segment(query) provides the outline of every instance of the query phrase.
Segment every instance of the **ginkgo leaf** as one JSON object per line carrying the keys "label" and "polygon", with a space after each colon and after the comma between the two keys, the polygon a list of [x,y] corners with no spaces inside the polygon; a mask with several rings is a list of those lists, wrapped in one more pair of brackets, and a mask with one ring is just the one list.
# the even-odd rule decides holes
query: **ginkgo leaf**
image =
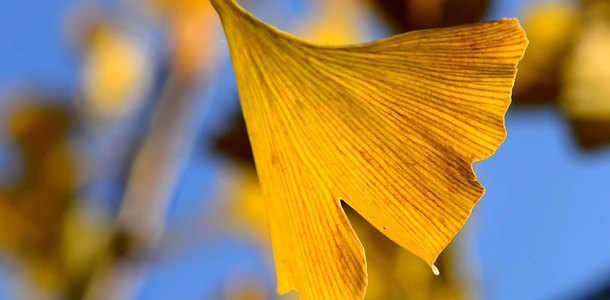
{"label": "ginkgo leaf", "polygon": [[341,201],[346,202],[386,236],[423,259],[432,267],[435,260],[461,227],[484,191],[472,169],[472,163],[490,156],[505,138],[504,115],[508,107],[517,64],[523,54],[527,41],[517,20],[511,19],[444,29],[416,31],[365,44],[346,46],[315,45],[270,27],[241,8],[232,0],[211,0],[221,18],[228,41],[247,127],[268,212],[279,292],[297,289],[303,299],[362,299],[367,284],[366,265],[363,249],[341,206]]}

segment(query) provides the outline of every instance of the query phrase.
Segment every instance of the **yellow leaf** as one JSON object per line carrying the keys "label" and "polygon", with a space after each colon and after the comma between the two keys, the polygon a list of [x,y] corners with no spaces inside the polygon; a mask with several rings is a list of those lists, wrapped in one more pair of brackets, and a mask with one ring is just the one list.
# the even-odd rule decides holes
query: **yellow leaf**
{"label": "yellow leaf", "polygon": [[469,279],[453,260],[455,253],[452,248],[453,244],[446,248],[435,263],[443,271],[439,276],[435,276],[426,265],[422,263],[415,255],[403,250],[398,246],[390,241],[351,209],[346,209],[346,213],[366,250],[369,286],[368,284],[365,300],[394,300],[415,299],[438,300],[450,300],[473,299],[465,296],[469,283]]}
{"label": "yellow leaf", "polygon": [[217,31],[217,27],[213,19],[214,12],[209,2],[197,0],[146,0],[148,7],[156,11],[167,18],[168,24],[170,44],[172,53],[171,57],[173,70],[181,76],[189,78],[198,75],[204,65],[209,68],[215,56],[216,44],[211,41]]}
{"label": "yellow leaf", "polygon": [[542,4],[534,4],[529,7],[525,16],[523,26],[527,30],[529,43],[527,54],[519,65],[519,72],[514,91],[515,100],[519,102],[538,103],[558,98],[558,89],[561,84],[560,76],[566,56],[580,30],[581,24],[577,3],[564,3],[550,2]]}
{"label": "yellow leaf", "polygon": [[150,63],[148,50],[143,42],[120,31],[102,21],[92,28],[83,68],[82,89],[87,102],[87,108],[96,116],[109,119],[125,117],[134,111],[141,103],[152,82],[152,67]]}
{"label": "yellow leaf", "polygon": [[314,0],[311,4],[314,8],[310,18],[298,26],[298,32],[313,41],[321,43],[352,43],[367,37],[363,29],[370,27],[372,13],[362,1],[344,0]]}
{"label": "yellow leaf", "polygon": [[230,48],[242,105],[267,208],[280,294],[296,288],[304,299],[362,299],[366,285],[366,266],[363,249],[341,207],[342,199],[386,236],[423,259],[431,266],[439,254],[462,226],[484,191],[472,170],[472,163],[490,156],[505,138],[504,115],[509,104],[517,63],[522,56],[527,42],[518,21],[513,19],[442,29],[411,32],[375,42],[349,46],[332,46],[312,44],[271,27],[252,16],[231,0],[211,0],[221,17]]}
{"label": "yellow leaf", "polygon": [[[402,300],[406,299],[449,300],[471,299],[467,296],[467,286],[470,286],[468,276],[464,276],[466,272],[455,263],[453,259],[456,255],[450,247],[446,248],[435,264],[444,271],[439,277],[434,276],[430,270],[419,258],[404,250],[389,240],[351,209],[347,208],[346,213],[361,242],[365,248],[368,265],[368,285],[365,300]],[[258,183],[254,169],[248,165],[236,164],[223,178],[222,182],[226,183],[227,193],[222,199],[222,203],[226,205],[221,211],[211,212],[218,217],[215,224],[222,224],[233,228],[236,234],[247,237],[265,252],[271,246],[268,236],[268,229],[262,192]],[[242,292],[249,282],[256,282],[256,277],[231,282],[227,285],[230,292]],[[244,296],[259,295],[246,288]],[[285,295],[282,300],[294,299]],[[237,297],[228,297],[227,299],[242,299]],[[267,297],[259,297],[258,299],[272,299]],[[243,295],[240,293],[231,293],[231,295]]]}
{"label": "yellow leaf", "polygon": [[606,1],[592,1],[589,8],[590,12],[574,48],[568,57],[563,78],[564,84],[561,97],[561,104],[569,116],[575,119],[585,119],[610,122],[610,23],[610,3]]}

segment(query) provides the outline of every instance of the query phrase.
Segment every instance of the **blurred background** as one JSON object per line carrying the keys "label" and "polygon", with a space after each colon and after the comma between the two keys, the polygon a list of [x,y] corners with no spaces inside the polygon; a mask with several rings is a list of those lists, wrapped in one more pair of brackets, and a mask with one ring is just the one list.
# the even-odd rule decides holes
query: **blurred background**
{"label": "blurred background", "polygon": [[[4,0],[0,5],[0,236],[0,299],[41,299],[236,300],[299,299],[295,293],[281,297],[275,294],[274,271],[264,208],[238,100],[235,83],[219,21],[207,0]],[[518,16],[526,30],[531,44],[520,66],[511,109],[507,116],[508,138],[493,157],[474,166],[487,191],[470,220],[439,260],[440,276],[435,278],[425,263],[391,243],[348,207],[347,212],[366,249],[370,279],[366,300],[445,299],[548,299],[587,300],[610,299],[610,0],[563,1],[489,0],[239,0],[241,4],[268,23],[312,41],[328,43],[350,43],[374,40],[404,31]]]}

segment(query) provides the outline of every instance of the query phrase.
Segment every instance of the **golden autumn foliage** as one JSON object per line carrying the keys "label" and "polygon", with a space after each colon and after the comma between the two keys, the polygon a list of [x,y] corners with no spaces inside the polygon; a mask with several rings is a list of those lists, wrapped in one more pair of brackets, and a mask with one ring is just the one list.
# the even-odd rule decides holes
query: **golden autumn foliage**
{"label": "golden autumn foliage", "polygon": [[90,276],[107,244],[109,230],[100,215],[84,208],[77,193],[86,177],[80,165],[79,157],[71,135],[76,123],[69,111],[64,107],[45,104],[56,99],[41,92],[28,91],[17,93],[8,100],[20,103],[20,107],[15,108],[5,122],[5,130],[22,155],[23,172],[15,177],[15,183],[0,187],[0,250],[2,255],[18,268],[13,277],[24,279],[28,287],[23,299],[42,299],[40,294],[62,295],[69,299],[80,299]]}
{"label": "golden autumn foliage", "polygon": [[[58,108],[32,106],[16,110],[4,126],[23,154],[24,173],[15,185],[0,189],[0,218],[2,222],[0,229],[0,249],[17,257],[24,267],[26,276],[32,278],[47,290],[62,288],[66,280],[63,265],[61,261],[63,232],[63,218],[68,214],[76,184],[77,174],[71,148],[68,143],[67,136],[71,121],[67,113]],[[27,95],[19,98],[25,101],[33,96]],[[62,169],[62,176],[57,176],[57,169]],[[39,130],[43,125],[46,130]]]}
{"label": "golden autumn foliage", "polygon": [[509,104],[517,63],[521,58],[527,43],[519,23],[513,19],[442,29],[411,32],[371,43],[347,46],[315,45],[275,29],[258,20],[231,0],[212,0],[213,4],[221,17],[230,48],[242,105],[268,213],[280,294],[296,288],[304,299],[362,299],[367,282],[364,251],[341,206],[342,200],[352,207],[384,235],[423,259],[434,269],[433,263],[464,223],[484,191],[472,169],[472,163],[490,157],[505,138],[504,116]]}

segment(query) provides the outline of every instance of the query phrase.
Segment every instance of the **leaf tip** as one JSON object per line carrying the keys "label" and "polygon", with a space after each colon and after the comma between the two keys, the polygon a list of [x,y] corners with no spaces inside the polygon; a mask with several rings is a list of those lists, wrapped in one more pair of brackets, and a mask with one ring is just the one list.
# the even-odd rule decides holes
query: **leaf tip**
{"label": "leaf tip", "polygon": [[435,276],[439,276],[440,274],[440,272],[438,268],[433,264],[431,266],[432,271]]}

